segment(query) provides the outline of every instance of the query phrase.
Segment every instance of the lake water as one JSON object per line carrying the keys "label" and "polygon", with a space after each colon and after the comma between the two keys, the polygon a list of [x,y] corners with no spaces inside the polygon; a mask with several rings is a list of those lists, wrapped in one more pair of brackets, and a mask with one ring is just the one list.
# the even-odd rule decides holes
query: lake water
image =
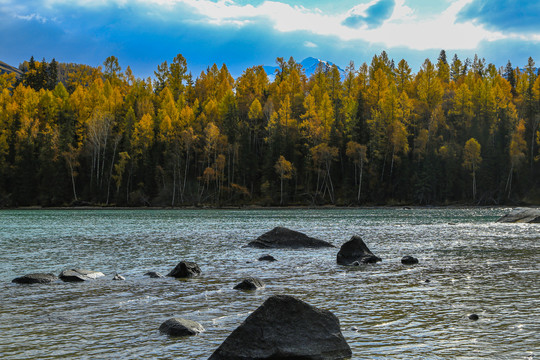
{"label": "lake water", "polygon": [[[494,221],[509,210],[501,208],[447,209],[383,209],[260,210],[0,210],[0,357],[6,359],[206,359],[241,322],[272,294],[293,295],[315,306],[332,311],[340,320],[342,331],[353,352],[353,359],[532,359],[540,357],[540,224],[499,224]],[[360,235],[374,254],[384,259],[381,263],[353,268],[338,266],[336,260],[337,249],[305,250],[263,250],[242,248],[246,243],[277,226],[284,226],[333,243],[338,247],[354,235]],[[81,268],[103,272],[107,277],[88,282],[21,285],[10,283],[13,278],[34,272],[51,272],[57,275],[67,268]],[[198,336],[186,338],[170,338],[158,332],[160,324],[174,315],[202,323],[206,331]],[[147,270],[166,274],[181,260],[196,261],[202,269],[202,277],[186,281],[171,278],[151,279],[143,275]],[[267,284],[258,292],[241,292],[231,289],[246,276],[257,276]],[[404,254],[419,258],[419,266],[405,266],[399,262]],[[279,260],[272,263],[256,261],[267,252]],[[111,281],[116,272],[126,277],[126,281]],[[478,322],[467,319],[472,312],[480,315]]]}

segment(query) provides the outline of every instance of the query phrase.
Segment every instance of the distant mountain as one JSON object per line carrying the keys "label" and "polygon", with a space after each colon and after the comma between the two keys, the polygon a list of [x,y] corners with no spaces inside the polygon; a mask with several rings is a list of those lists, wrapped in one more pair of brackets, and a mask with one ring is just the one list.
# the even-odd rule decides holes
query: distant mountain
{"label": "distant mountain", "polygon": [[[329,71],[334,64],[333,62],[326,61],[312,57],[308,57],[300,62],[300,64],[303,68],[305,72],[305,75],[309,78],[314,74],[320,63]],[[275,71],[280,68],[276,66],[262,66],[270,79],[273,80],[275,75]],[[338,70],[340,71],[342,77],[344,77],[345,73],[343,69],[338,66]]]}
{"label": "distant mountain", "polygon": [[7,74],[11,73],[15,73],[17,77],[21,76],[22,75],[22,71],[17,68],[16,68],[1,61],[0,62],[0,74],[2,74],[7,73]]}
{"label": "distant mountain", "polygon": [[[316,70],[319,65],[320,64],[322,64],[327,68],[325,69],[330,70],[334,63],[327,61],[322,60],[311,57],[309,57],[305,59],[300,63],[305,70],[306,76],[310,77]],[[345,72],[343,69],[338,66],[337,67],[338,69],[342,75],[343,76]]]}

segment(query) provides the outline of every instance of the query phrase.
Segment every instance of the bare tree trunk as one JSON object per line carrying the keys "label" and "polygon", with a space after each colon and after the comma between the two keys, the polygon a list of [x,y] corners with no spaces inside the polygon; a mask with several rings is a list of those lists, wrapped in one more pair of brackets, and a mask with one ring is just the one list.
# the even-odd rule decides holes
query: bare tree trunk
{"label": "bare tree trunk", "polygon": [[390,182],[391,184],[393,169],[394,162],[395,150],[395,146],[394,146],[392,154],[391,164],[390,175]]}
{"label": "bare tree trunk", "polygon": [[76,192],[76,189],[74,177],[74,171],[73,166],[71,161],[68,161],[69,167],[70,167],[71,177],[72,185],[74,196],[74,200],[76,201],[78,200]]}
{"label": "bare tree trunk", "polygon": [[173,187],[172,196],[171,207],[174,207],[175,200],[176,184],[176,161],[174,161],[173,166]]}
{"label": "bare tree trunk", "polygon": [[134,166],[134,161],[136,160],[131,160],[131,164],[130,169],[128,174],[128,178],[126,186],[126,201],[129,205],[129,193],[131,186],[133,170]]}
{"label": "bare tree trunk", "polygon": [[317,180],[316,187],[315,196],[316,198],[319,192],[320,176],[320,172],[321,172],[319,168],[317,171]]}
{"label": "bare tree trunk", "polygon": [[385,151],[385,154],[382,168],[381,173],[381,182],[383,181],[384,177],[384,173],[386,162],[387,154]]}
{"label": "bare tree trunk", "polygon": [[182,187],[181,198],[182,202],[183,202],[185,191],[186,186],[188,169],[189,163],[189,149],[187,149],[186,152],[186,161],[184,171],[183,188]]}
{"label": "bare tree trunk", "polygon": [[334,205],[335,202],[334,195],[334,190],[333,183],[331,177],[330,169],[330,165],[329,161],[326,162],[327,176],[329,181],[330,187],[329,191],[330,193],[331,201]]}
{"label": "bare tree trunk", "polygon": [[509,199],[511,192],[511,186],[513,174],[513,169],[514,165],[512,162],[511,167],[507,180],[506,187],[505,186],[505,191],[507,191],[507,196]]}
{"label": "bare tree trunk", "polygon": [[103,180],[104,175],[103,177],[105,167],[106,153],[108,138],[108,136],[106,136],[105,139],[103,151],[103,155],[101,171],[100,182],[100,189],[102,188]]}
{"label": "bare tree trunk", "polygon": [[361,191],[362,184],[363,168],[363,161],[361,161],[360,169],[359,180],[358,192],[357,199],[358,203],[360,203]]}
{"label": "bare tree trunk", "polygon": [[117,136],[114,143],[113,153],[108,180],[107,187],[107,192],[106,205],[109,205],[110,185],[114,165],[115,157],[116,153],[118,144],[121,138],[121,136]]}
{"label": "bare tree trunk", "polygon": [[473,200],[476,200],[476,185],[475,170],[473,170]]}
{"label": "bare tree trunk", "polygon": [[280,205],[283,205],[283,173],[281,173],[280,176]]}
{"label": "bare tree trunk", "polygon": [[95,165],[95,149],[93,149],[92,154],[92,160],[91,171],[90,184],[92,188],[94,175]]}

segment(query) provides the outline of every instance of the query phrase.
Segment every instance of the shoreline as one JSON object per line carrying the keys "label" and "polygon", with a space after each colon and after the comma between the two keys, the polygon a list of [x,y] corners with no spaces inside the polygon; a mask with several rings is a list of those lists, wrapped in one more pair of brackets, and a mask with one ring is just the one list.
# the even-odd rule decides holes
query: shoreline
{"label": "shoreline", "polygon": [[358,210],[383,209],[415,210],[420,209],[459,209],[476,208],[480,209],[489,208],[540,208],[540,205],[527,204],[515,205],[476,205],[457,204],[453,205],[373,205],[351,206],[324,205],[320,206],[304,206],[300,205],[288,206],[261,206],[257,205],[237,206],[180,206],[176,207],[164,206],[101,206],[97,205],[81,206],[53,206],[49,207],[43,206],[28,206],[0,208],[0,211],[19,210],[75,210],[79,211],[90,210],[94,211],[107,210],[116,210],[120,211],[131,210],[193,210],[326,210],[330,209],[335,210],[358,209]]}

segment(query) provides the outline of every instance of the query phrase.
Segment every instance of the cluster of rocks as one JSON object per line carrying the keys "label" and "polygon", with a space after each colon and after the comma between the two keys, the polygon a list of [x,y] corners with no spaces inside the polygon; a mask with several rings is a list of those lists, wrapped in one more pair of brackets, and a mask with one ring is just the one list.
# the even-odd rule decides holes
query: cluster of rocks
{"label": "cluster of rocks", "polygon": [[59,280],[59,279],[65,282],[81,282],[94,279],[105,276],[102,272],[86,270],[82,269],[72,269],[63,271],[57,276],[50,273],[33,273],[29,274],[13,279],[12,282],[17,283],[23,284],[46,283],[50,283]]}
{"label": "cluster of rocks", "polygon": [[[332,244],[322,240],[310,237],[302,233],[282,227],[277,227],[272,230],[260,236],[246,245],[248,247],[267,249],[288,249],[311,248],[323,248],[336,247]],[[383,260],[372,253],[364,242],[360,236],[353,236],[351,239],[342,245],[337,255],[337,264],[347,266],[359,266],[363,264],[374,264]],[[402,264],[407,265],[411,265],[418,264],[418,259],[411,256],[404,256],[401,260]],[[259,258],[259,261],[277,261],[270,255],[266,255]]]}
{"label": "cluster of rocks", "polygon": [[[338,318],[329,311],[316,308],[294,297],[285,295],[275,295],[270,297],[238,326],[212,354],[208,360],[288,359],[327,360],[347,359],[352,356],[352,352],[341,332]],[[283,227],[276,227],[245,246],[254,248],[269,249],[332,248],[332,244]],[[48,273],[32,273],[13,279],[12,282],[22,284],[39,284],[50,283],[60,280],[67,282],[79,282],[96,279],[104,276],[102,272],[80,269],[63,270],[58,276]],[[380,262],[381,258],[373,254],[359,236],[353,236],[350,240],[343,244],[338,252],[336,261],[338,265],[355,266]],[[191,320],[180,318],[171,318],[161,324],[158,331],[171,336],[189,336],[199,334],[205,330],[201,324]],[[540,223],[540,209],[517,209],[498,220],[500,222],[517,222]],[[177,278],[192,278],[201,275],[201,268],[194,262],[182,261],[166,275]],[[235,286],[236,290],[252,291],[264,288],[265,284],[258,278],[248,277]],[[418,259],[411,256],[404,256],[400,262],[405,265],[418,265]],[[162,274],[152,271],[143,274],[152,278],[164,278]],[[262,256],[257,260],[272,262],[277,260],[269,254]],[[469,314],[468,319],[475,321],[479,319],[478,314]],[[126,280],[123,276],[116,273],[112,280]]]}
{"label": "cluster of rocks", "polygon": [[[351,357],[352,353],[341,332],[338,318],[329,311],[319,309],[291,296],[276,295],[270,297],[257,309],[235,330],[228,337],[212,355],[209,360],[247,359],[346,359]],[[307,236],[299,232],[281,227],[276,227],[245,246],[249,247],[271,249],[329,248],[336,246],[325,241]],[[347,266],[357,266],[380,262],[381,258],[373,254],[359,236],[354,236],[342,245],[337,255],[337,264]],[[78,269],[63,270],[59,276],[43,273],[33,273],[14,279],[14,283],[28,284],[33,283],[48,283],[60,280],[67,282],[78,282],[96,279],[105,275],[101,272]],[[196,335],[206,330],[201,324],[191,320],[180,318],[170,318],[161,325],[158,331],[171,336],[187,336]],[[200,276],[202,270],[195,262],[181,261],[166,276],[187,279]],[[244,279],[233,288],[236,290],[255,291],[265,287],[264,282],[258,278],[249,277]],[[402,259],[403,264],[411,265],[418,263],[418,259],[408,256]],[[257,260],[271,262],[277,261],[272,255],[264,255]],[[160,273],[152,271],[143,274],[152,278],[164,278]],[[112,280],[124,280],[123,276],[116,274]]]}

